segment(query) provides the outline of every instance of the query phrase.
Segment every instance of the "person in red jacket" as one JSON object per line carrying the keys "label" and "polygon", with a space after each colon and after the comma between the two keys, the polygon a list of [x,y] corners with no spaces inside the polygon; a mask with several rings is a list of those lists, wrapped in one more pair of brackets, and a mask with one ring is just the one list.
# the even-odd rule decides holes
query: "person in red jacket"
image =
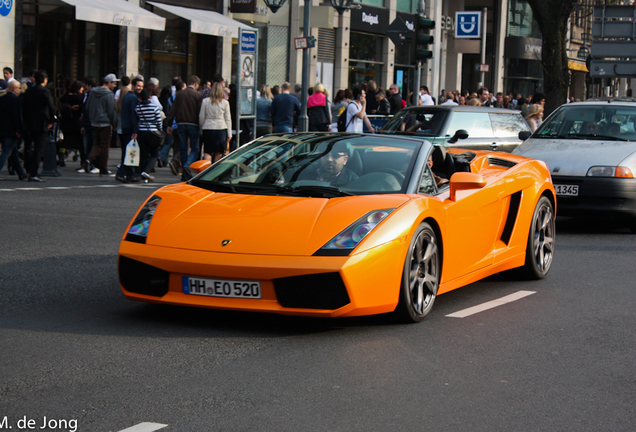
{"label": "person in red jacket", "polygon": [[314,93],[309,97],[307,106],[309,123],[309,131],[329,131],[331,122],[331,112],[325,89],[321,83],[317,83],[314,87]]}

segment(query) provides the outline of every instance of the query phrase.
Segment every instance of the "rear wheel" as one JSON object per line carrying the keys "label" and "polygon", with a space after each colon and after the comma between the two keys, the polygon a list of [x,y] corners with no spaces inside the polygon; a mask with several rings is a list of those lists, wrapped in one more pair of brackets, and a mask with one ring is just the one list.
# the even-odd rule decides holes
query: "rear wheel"
{"label": "rear wheel", "polygon": [[435,233],[429,224],[424,222],[417,229],[411,241],[405,261],[398,305],[395,312],[401,321],[408,322],[420,322],[427,316],[432,308],[438,291],[441,268],[440,254]]}
{"label": "rear wheel", "polygon": [[530,279],[541,279],[545,277],[550,269],[553,261],[555,242],[555,217],[552,203],[547,197],[543,196],[539,200],[535,208],[530,229],[527,246],[525,264],[523,269],[524,276]]}

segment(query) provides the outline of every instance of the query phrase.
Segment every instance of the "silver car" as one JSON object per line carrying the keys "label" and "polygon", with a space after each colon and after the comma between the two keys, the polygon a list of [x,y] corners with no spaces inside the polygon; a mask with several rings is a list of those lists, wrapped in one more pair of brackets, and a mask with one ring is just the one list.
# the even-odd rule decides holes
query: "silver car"
{"label": "silver car", "polygon": [[[535,132],[513,152],[517,154],[545,161],[549,167],[557,195],[557,208],[560,215],[578,216],[589,215],[605,215],[618,216],[628,220],[631,230],[636,233],[636,157],[636,102],[613,100],[595,100],[563,105],[551,114]],[[527,138],[529,134],[521,133],[520,138]]]}
{"label": "silver car", "polygon": [[514,110],[471,106],[418,106],[404,109],[395,114],[378,132],[385,134],[395,134],[414,135],[427,138],[433,144],[448,147],[455,147],[479,150],[493,150],[511,152],[522,142],[517,135],[522,131],[530,131],[529,127],[519,111]]}

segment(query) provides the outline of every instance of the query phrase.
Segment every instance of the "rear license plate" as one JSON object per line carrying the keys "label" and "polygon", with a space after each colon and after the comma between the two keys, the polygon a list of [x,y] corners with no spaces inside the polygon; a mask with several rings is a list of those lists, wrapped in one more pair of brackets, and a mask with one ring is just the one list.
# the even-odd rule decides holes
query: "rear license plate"
{"label": "rear license plate", "polygon": [[553,186],[555,186],[555,188],[556,194],[562,196],[578,196],[579,192],[579,185],[568,185],[558,184]]}
{"label": "rear license plate", "polygon": [[207,279],[182,276],[183,294],[219,297],[261,299],[261,289],[260,282],[256,281],[233,280],[219,279]]}

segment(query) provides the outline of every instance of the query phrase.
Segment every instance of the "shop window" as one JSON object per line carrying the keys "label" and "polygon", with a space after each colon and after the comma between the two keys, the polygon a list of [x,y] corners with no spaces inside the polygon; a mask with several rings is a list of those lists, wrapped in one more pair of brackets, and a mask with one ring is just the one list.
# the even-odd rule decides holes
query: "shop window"
{"label": "shop window", "polygon": [[412,42],[408,41],[404,41],[401,45],[395,47],[395,64],[400,65],[404,65],[409,66],[413,64],[414,60],[413,61],[414,50]]}
{"label": "shop window", "polygon": [[396,7],[397,11],[401,12],[412,13],[414,14],[417,13],[418,0],[397,0]]}
{"label": "shop window", "polygon": [[360,3],[366,4],[374,6],[384,7],[384,0],[361,0]]}
{"label": "shop window", "polygon": [[382,44],[383,38],[374,35],[352,32],[351,31],[350,40],[350,58],[353,59],[376,62],[374,61],[380,61],[382,57]]}

